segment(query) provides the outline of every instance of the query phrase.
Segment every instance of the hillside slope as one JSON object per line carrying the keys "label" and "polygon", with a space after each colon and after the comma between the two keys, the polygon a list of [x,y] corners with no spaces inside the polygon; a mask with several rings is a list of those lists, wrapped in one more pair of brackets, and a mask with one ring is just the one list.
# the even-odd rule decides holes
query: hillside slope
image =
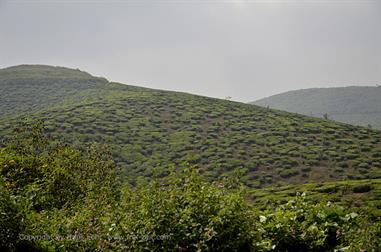
{"label": "hillside slope", "polygon": [[[110,147],[110,151],[131,183],[155,175],[162,176],[185,161],[200,167],[203,175],[211,179],[230,173],[236,168],[242,168],[242,178],[247,185],[254,187],[262,187],[275,184],[315,182],[348,179],[381,178],[381,133],[364,128],[272,110],[246,104],[175,92],[163,91],[129,86],[91,77],[71,81],[69,77],[59,84],[59,96],[51,81],[47,81],[43,69],[31,70],[27,68],[27,71],[37,71],[38,78],[17,79],[0,73],[0,87],[4,95],[12,94],[16,97],[23,91],[25,86],[33,86],[44,92],[34,92],[33,101],[36,105],[33,111],[22,110],[24,98],[15,99],[12,107],[3,102],[0,108],[7,108],[8,114],[0,117],[0,133],[4,138],[23,117],[33,121],[40,119],[44,121],[48,132],[53,136],[67,139],[66,141],[80,145],[90,142],[106,143]],[[26,71],[23,65],[19,72]]]}
{"label": "hillside slope", "polygon": [[19,66],[0,69],[0,92],[1,96],[0,103],[0,116],[10,115],[21,112],[29,112],[44,108],[71,98],[79,91],[96,88],[107,83],[106,79],[94,77],[87,73],[77,70],[70,69],[62,67],[56,67],[40,65],[23,65]]}
{"label": "hillside slope", "polygon": [[368,87],[353,86],[349,87],[329,88],[319,88],[305,89],[287,92],[272,96],[252,102],[251,104],[278,109],[310,116],[323,117],[326,113],[330,119],[341,122],[364,126],[370,125],[375,128],[381,129],[381,87]]}

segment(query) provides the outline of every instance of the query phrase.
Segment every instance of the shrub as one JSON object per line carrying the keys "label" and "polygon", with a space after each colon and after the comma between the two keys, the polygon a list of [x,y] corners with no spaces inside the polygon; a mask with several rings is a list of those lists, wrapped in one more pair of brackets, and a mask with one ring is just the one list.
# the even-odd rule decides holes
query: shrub
{"label": "shrub", "polygon": [[5,190],[3,181],[0,181],[0,212],[1,216],[0,221],[0,250],[5,251],[12,250],[16,248],[18,244],[18,237],[23,228],[22,224],[22,220],[23,216],[21,210],[9,193]]}
{"label": "shrub", "polygon": [[[210,184],[202,180],[194,168],[190,167],[179,173],[170,175],[163,185],[163,181],[153,181],[148,185],[135,189],[125,188],[122,199],[122,206],[120,210],[120,219],[116,222],[118,227],[113,234],[131,238],[124,242],[125,249],[138,251],[149,250],[154,251],[161,250],[214,251],[226,251],[249,250],[256,237],[256,232],[252,210],[244,200],[240,191],[230,192],[223,188],[221,184]],[[165,239],[157,239],[159,235],[166,237]]]}
{"label": "shrub", "polygon": [[363,193],[368,192],[372,190],[372,186],[368,184],[363,184],[365,185],[358,185],[353,187],[352,191],[355,193]]}
{"label": "shrub", "polygon": [[294,168],[290,169],[284,169],[279,172],[279,175],[283,178],[288,178],[299,174],[299,171]]}
{"label": "shrub", "polygon": [[330,203],[311,204],[306,201],[304,195],[297,197],[285,204],[278,207],[275,211],[271,209],[264,212],[259,216],[259,221],[261,225],[260,230],[262,237],[262,241],[257,244],[260,249],[271,251],[327,251],[332,250],[344,241],[344,233],[355,223],[355,219],[358,215],[355,213],[346,213],[343,208],[334,205]]}
{"label": "shrub", "polygon": [[343,239],[343,245],[340,246],[348,251],[363,251],[374,252],[381,251],[381,221],[372,222],[368,219],[361,216],[359,216],[358,219],[351,229],[347,230],[344,234]]}

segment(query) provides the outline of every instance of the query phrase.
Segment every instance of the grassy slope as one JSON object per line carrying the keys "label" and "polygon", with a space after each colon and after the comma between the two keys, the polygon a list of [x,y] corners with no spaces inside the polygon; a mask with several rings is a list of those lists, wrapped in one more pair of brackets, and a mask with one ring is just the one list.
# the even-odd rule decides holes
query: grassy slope
{"label": "grassy slope", "polygon": [[[243,168],[243,179],[247,185],[254,187],[267,187],[265,186],[352,179],[381,178],[381,135],[379,131],[373,131],[363,128],[267,109],[245,104],[180,93],[141,88],[108,82],[104,79],[90,77],[82,72],[65,70],[65,74],[57,73],[46,74],[45,67],[31,70],[24,66],[18,74],[24,78],[11,78],[0,70],[0,87],[7,97],[17,97],[11,107],[8,102],[0,102],[1,111],[8,111],[0,120],[0,131],[4,137],[17,122],[25,116],[44,120],[48,130],[54,136],[65,137],[68,141],[80,144],[93,141],[107,143],[116,161],[123,167],[123,171],[132,180],[136,177],[143,179],[151,176],[155,173],[164,174],[174,166],[188,160],[202,169],[204,175],[212,179],[231,172],[236,168]],[[32,100],[36,105],[34,110],[28,113],[24,113],[29,106],[25,106],[25,100]],[[29,78],[30,74],[38,77]]]}
{"label": "grassy slope", "polygon": [[0,92],[2,95],[0,102],[0,116],[7,116],[22,112],[38,111],[38,110],[61,102],[73,96],[78,92],[86,89],[98,87],[107,83],[107,80],[100,78],[96,78],[87,73],[77,70],[60,67],[56,67],[37,65],[21,65],[23,66],[12,67],[4,69],[0,69]]}
{"label": "grassy slope", "polygon": [[324,114],[328,114],[331,119],[342,122],[365,126],[369,124],[376,128],[381,129],[381,87],[354,87],[332,88],[317,88],[292,91],[276,95],[253,102],[254,104],[266,107],[267,106],[281,110],[320,117],[323,117]]}

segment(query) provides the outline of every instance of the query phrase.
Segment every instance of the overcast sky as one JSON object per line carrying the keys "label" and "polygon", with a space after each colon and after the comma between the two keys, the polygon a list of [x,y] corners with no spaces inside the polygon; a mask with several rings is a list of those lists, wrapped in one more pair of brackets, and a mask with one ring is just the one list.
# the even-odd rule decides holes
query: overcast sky
{"label": "overcast sky", "polygon": [[24,0],[0,0],[0,68],[21,64],[45,64],[79,68],[94,75],[103,76],[113,81],[161,89],[184,91],[219,98],[230,96],[235,100],[245,102],[290,90],[313,87],[381,84],[381,1],[354,0],[254,1],[192,0],[124,1]]}

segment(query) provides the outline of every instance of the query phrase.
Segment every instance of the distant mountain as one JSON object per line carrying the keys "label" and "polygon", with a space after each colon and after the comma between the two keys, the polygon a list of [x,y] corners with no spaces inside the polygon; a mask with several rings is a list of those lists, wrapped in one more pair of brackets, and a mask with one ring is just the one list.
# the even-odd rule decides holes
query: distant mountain
{"label": "distant mountain", "polygon": [[175,167],[180,167],[183,162],[188,162],[200,168],[203,175],[211,180],[230,173],[236,168],[241,168],[243,182],[252,187],[264,187],[269,185],[296,184],[314,182],[381,177],[381,132],[363,128],[259,107],[247,104],[182,93],[150,89],[110,82],[103,78],[98,78],[81,71],[58,67],[25,65],[0,70],[0,140],[7,137],[20,120],[27,118],[31,121],[40,119],[44,121],[48,133],[52,136],[66,139],[70,143],[81,146],[85,143],[96,142],[107,144],[114,159],[122,169],[125,176],[129,181],[144,180],[154,175],[164,176]]}
{"label": "distant mountain", "polygon": [[329,119],[361,126],[371,126],[375,128],[381,129],[381,87],[362,86],[352,86],[350,87],[326,88],[315,88],[298,90],[287,92],[272,96],[252,102],[253,104],[301,114],[323,118],[326,114]]}

